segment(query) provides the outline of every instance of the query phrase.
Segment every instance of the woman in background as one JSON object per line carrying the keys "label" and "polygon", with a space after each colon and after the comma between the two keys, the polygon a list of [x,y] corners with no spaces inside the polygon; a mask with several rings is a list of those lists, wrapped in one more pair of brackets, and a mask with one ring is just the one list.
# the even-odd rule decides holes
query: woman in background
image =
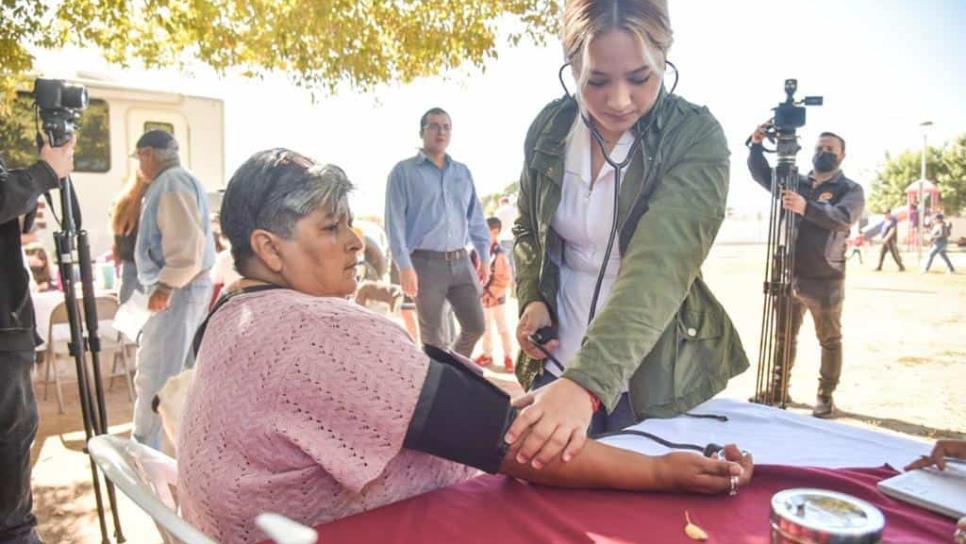
{"label": "woman in background", "polygon": [[150,182],[138,171],[134,180],[127,183],[113,206],[111,226],[113,237],[112,252],[115,263],[121,270],[121,283],[118,295],[119,302],[123,303],[128,300],[135,290],[141,291],[138,281],[134,255],[141,209],[142,200]]}

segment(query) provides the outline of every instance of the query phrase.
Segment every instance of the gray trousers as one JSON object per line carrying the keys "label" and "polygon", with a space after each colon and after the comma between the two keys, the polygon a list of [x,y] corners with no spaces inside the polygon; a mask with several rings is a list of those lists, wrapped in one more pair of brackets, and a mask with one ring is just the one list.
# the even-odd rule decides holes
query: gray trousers
{"label": "gray trousers", "polygon": [[896,244],[895,240],[890,240],[882,244],[880,251],[879,261],[876,270],[881,270],[886,254],[890,254],[898,266],[901,272],[905,270],[901,257]]}
{"label": "gray trousers", "polygon": [[448,261],[442,253],[419,250],[411,254],[411,260],[418,279],[418,289],[416,305],[422,343],[446,349],[450,347],[443,321],[446,317],[443,313],[444,302],[449,301],[460,327],[460,333],[452,347],[454,351],[467,357],[471,356],[474,347],[485,331],[485,319],[480,297],[482,292],[479,280],[468,255]]}
{"label": "gray trousers", "polygon": [[0,543],[30,544],[40,542],[35,532],[36,519],[32,512],[30,449],[38,429],[38,413],[30,377],[30,369],[35,359],[34,351],[18,351],[14,352],[0,352]]}

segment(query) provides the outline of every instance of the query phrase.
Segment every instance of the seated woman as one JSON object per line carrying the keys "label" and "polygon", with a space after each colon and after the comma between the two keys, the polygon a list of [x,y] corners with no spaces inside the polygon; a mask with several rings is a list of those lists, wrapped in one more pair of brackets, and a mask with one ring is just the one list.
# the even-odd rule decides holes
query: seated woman
{"label": "seated woman", "polygon": [[516,453],[503,439],[520,406],[511,406],[506,395],[441,351],[431,358],[415,347],[402,327],[347,300],[356,288],[356,268],[362,243],[353,230],[346,197],[352,186],[338,166],[320,165],[286,149],[258,152],[239,168],[228,185],[221,212],[222,232],[230,239],[234,261],[245,279],[211,315],[196,339],[198,354],[195,378],[187,399],[179,442],[179,497],[186,520],[221,542],[251,542],[265,538],[253,525],[254,516],[263,511],[276,511],[308,525],[331,521],[468,479],[483,469],[547,485],[657,491],[732,492],[749,482],[753,467],[750,456],[729,445],[724,450],[725,461],[684,452],[651,457],[589,441],[579,455],[566,461],[559,458],[539,470],[516,461]]}

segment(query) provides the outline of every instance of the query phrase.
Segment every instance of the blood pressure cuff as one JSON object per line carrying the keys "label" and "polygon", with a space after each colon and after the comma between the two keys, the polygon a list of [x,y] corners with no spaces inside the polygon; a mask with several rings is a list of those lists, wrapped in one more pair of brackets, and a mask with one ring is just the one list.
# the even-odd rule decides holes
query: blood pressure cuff
{"label": "blood pressure cuff", "polygon": [[404,447],[477,468],[492,474],[497,472],[509,447],[504,440],[505,434],[517,415],[517,410],[511,407],[509,396],[499,388],[475,372],[470,361],[462,362],[458,355],[426,345],[425,350],[430,357],[429,370],[414,411],[404,442]]}

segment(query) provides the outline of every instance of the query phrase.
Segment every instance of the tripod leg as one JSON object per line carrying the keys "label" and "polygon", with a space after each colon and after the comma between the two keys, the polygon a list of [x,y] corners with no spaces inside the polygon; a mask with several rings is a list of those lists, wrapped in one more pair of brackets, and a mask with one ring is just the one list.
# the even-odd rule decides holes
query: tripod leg
{"label": "tripod leg", "polygon": [[[81,230],[77,236],[77,246],[83,297],[84,315],[88,333],[92,366],[91,370],[94,383],[94,396],[91,400],[91,413],[96,415],[94,430],[95,434],[107,434],[109,425],[100,366],[100,348],[99,323],[97,315],[97,303],[93,288],[93,278],[88,237],[86,230]],[[113,519],[115,531],[115,537],[119,543],[125,542],[120,523],[114,486],[110,479],[105,482]]]}
{"label": "tripod leg", "polygon": [[[78,387],[85,434],[85,454],[86,444],[100,425],[91,399],[85,352],[87,347],[82,327],[81,314],[74,285],[74,245],[76,234],[74,217],[79,208],[73,196],[73,187],[69,178],[62,180],[61,191],[62,229],[54,234],[57,258],[63,287],[71,340],[68,346],[75,363],[78,380]],[[99,525],[103,544],[109,544],[108,534],[99,478],[95,460],[88,454]],[[87,281],[84,291],[85,295],[93,292],[89,264],[89,253],[78,252],[78,257],[87,257]],[[92,340],[97,346],[96,325],[94,331],[86,337]],[[108,489],[113,490],[109,484]]]}

